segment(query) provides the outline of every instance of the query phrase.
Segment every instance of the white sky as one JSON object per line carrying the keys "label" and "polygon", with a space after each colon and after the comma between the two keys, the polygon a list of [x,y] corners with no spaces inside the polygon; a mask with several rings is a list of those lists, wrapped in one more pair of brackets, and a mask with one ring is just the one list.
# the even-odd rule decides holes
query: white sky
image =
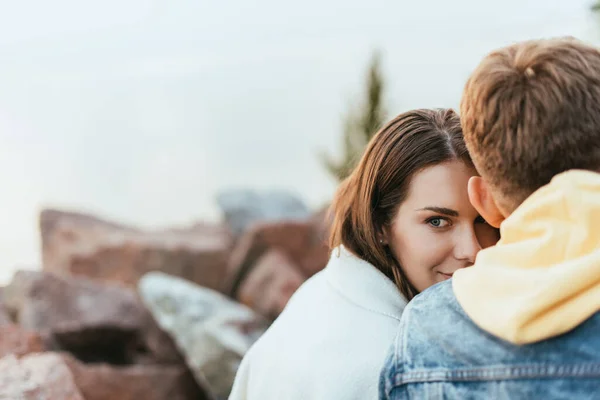
{"label": "white sky", "polygon": [[214,198],[218,189],[231,187],[284,188],[297,193],[315,208],[328,200],[336,187],[318,162],[317,151],[338,149],[342,115],[361,92],[365,68],[373,48],[383,51],[390,115],[415,107],[456,106],[466,77],[482,56],[494,48],[521,39],[568,34],[598,43],[600,38],[600,18],[591,13],[588,1],[572,0],[442,1],[366,1],[344,0],[289,2],[276,1],[106,0],[102,2],[22,0],[0,3],[0,283],[8,278],[15,266],[39,266],[38,211],[48,205],[86,210],[126,222],[151,227],[184,224],[197,219],[217,219],[218,214]]}

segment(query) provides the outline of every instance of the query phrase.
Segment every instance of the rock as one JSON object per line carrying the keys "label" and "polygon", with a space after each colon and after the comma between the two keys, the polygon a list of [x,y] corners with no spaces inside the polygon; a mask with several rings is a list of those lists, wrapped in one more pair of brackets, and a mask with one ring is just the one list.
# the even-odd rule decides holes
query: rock
{"label": "rock", "polygon": [[271,249],[261,256],[250,274],[242,283],[239,290],[239,299],[241,303],[246,305],[266,317],[274,320],[283,310],[291,296],[300,286],[305,281],[305,277],[283,251],[276,249]]}
{"label": "rock", "polygon": [[[329,258],[328,246],[321,238],[321,233],[315,224],[308,222],[289,222],[261,223],[255,225],[239,239],[230,258],[227,270],[227,276],[223,290],[227,294],[236,299],[240,299],[240,290],[246,279],[250,279],[258,260],[269,250],[275,249],[283,252],[303,276],[304,280],[324,268]],[[290,268],[282,267],[282,270]]]}
{"label": "rock", "polygon": [[15,400],[85,400],[74,383],[72,374],[60,356],[52,353],[27,355],[19,360],[13,354],[0,359],[0,399]]}
{"label": "rock", "polygon": [[230,391],[237,370],[243,356],[249,348],[264,332],[268,326],[268,322],[248,308],[234,302],[218,292],[198,286],[188,281],[160,273],[149,273],[140,280],[139,287],[140,295],[160,326],[172,336],[186,360],[188,366],[201,386],[208,389],[218,398],[226,398]]}
{"label": "rock", "polygon": [[232,245],[232,239],[228,230],[221,226],[204,224],[198,224],[187,229],[174,229],[159,231],[144,231],[106,221],[83,214],[53,210],[43,210],[40,216],[40,225],[42,248],[43,270],[76,275],[135,286],[139,278],[149,271],[160,271],[187,279],[210,288],[219,288],[222,284],[229,253]]}
{"label": "rock", "polygon": [[3,300],[3,294],[4,288],[0,286],[0,326],[6,325],[12,323],[12,319],[7,308],[6,307]]}
{"label": "rock", "polygon": [[217,202],[223,212],[226,222],[236,237],[240,235],[256,222],[263,221],[306,220],[311,214],[306,206],[300,199],[289,193],[281,191],[260,192],[251,190],[229,190],[220,193],[217,197]]}
{"label": "rock", "polygon": [[33,330],[41,333],[50,349],[69,351],[85,362],[106,362],[119,365],[141,362],[171,363],[182,361],[171,339],[160,330],[133,290],[122,286],[105,284],[87,279],[62,276],[41,271],[18,271],[11,282],[5,289],[5,304],[15,315],[18,323],[26,329]]}
{"label": "rock", "polygon": [[30,353],[43,352],[45,348],[41,337],[37,333],[26,330],[14,324],[8,324],[0,326],[0,359],[10,354],[20,357]]}
{"label": "rock", "polygon": [[62,357],[70,369],[75,383],[86,400],[108,400],[112,399],[125,400],[198,400],[208,399],[189,372],[184,366],[175,365],[169,366],[145,365],[137,365],[122,367],[117,367],[105,364],[84,364],[66,354]]}
{"label": "rock", "polygon": [[317,241],[328,246],[331,229],[333,222],[333,216],[330,212],[330,205],[322,207],[311,216],[309,220],[310,223],[313,227]]}
{"label": "rock", "polygon": [[306,249],[301,267],[309,277],[320,271],[326,266],[330,258],[329,239],[331,228],[333,222],[332,217],[329,213],[329,206],[322,208],[311,216],[309,223],[311,225],[313,235],[311,243],[314,244]]}
{"label": "rock", "polygon": [[10,324],[12,322],[8,312],[0,303],[0,327],[4,325]]}

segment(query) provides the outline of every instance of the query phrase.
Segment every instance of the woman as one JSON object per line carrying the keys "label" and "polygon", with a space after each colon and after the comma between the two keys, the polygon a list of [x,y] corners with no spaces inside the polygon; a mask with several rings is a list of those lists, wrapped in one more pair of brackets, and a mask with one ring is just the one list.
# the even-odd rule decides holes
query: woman
{"label": "woman", "polygon": [[380,130],[370,142],[358,166],[341,186],[332,205],[333,223],[330,244],[333,251],[327,267],[304,284],[294,295],[281,315],[248,353],[241,364],[230,399],[376,399],[379,373],[405,304],[421,291],[452,276],[456,270],[472,265],[479,249],[495,244],[499,233],[482,219],[468,201],[467,182],[476,173],[463,140],[459,117],[451,110],[416,110],[399,115]]}

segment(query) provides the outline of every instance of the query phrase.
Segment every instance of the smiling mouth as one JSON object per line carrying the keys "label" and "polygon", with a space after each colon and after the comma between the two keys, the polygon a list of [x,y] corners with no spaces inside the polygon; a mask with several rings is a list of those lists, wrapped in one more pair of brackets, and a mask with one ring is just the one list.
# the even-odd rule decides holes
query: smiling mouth
{"label": "smiling mouth", "polygon": [[438,272],[444,279],[448,279],[452,278],[453,274],[454,273],[448,273]]}

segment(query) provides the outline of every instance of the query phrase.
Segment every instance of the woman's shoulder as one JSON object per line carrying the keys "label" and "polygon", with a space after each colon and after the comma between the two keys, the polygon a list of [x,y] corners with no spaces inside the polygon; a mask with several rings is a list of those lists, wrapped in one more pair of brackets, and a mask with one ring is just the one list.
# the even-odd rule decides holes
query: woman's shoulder
{"label": "woman's shoulder", "polygon": [[[249,351],[243,363],[256,379],[251,382],[252,387],[262,393],[273,389],[262,386],[261,381],[275,370],[293,387],[308,387],[307,382],[313,383],[335,370],[338,376],[336,382],[345,377],[354,383],[353,389],[376,387],[379,369],[383,364],[386,352],[397,330],[398,321],[356,304],[340,294],[331,284],[326,270],[320,272],[305,282],[295,294],[279,317]],[[298,365],[307,365],[300,369]]]}

